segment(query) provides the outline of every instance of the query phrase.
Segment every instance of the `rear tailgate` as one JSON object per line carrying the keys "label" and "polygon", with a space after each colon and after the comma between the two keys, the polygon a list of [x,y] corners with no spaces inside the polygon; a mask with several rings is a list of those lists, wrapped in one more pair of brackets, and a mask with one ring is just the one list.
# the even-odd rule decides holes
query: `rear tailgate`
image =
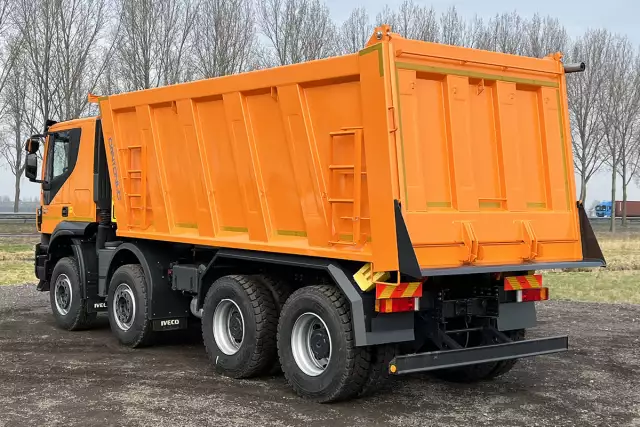
{"label": "rear tailgate", "polygon": [[392,42],[392,84],[399,121],[397,144],[400,195],[403,214],[420,266],[424,268],[459,266],[465,264],[489,265],[582,260],[582,254],[577,210],[563,68],[558,58],[535,59],[395,38]]}

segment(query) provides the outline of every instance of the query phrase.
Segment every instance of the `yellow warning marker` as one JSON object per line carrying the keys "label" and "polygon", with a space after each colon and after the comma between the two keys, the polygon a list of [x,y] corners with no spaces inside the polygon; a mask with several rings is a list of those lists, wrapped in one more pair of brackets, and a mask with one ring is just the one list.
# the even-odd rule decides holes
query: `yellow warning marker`
{"label": "yellow warning marker", "polygon": [[390,369],[389,367],[391,373],[395,373],[397,372],[397,368],[396,365],[390,365]]}

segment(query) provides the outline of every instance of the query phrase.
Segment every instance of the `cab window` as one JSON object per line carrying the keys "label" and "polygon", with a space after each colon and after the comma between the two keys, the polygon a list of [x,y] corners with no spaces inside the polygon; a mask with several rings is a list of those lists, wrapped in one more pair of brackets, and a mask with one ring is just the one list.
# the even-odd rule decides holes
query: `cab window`
{"label": "cab window", "polygon": [[47,147],[46,170],[47,183],[43,184],[43,198],[45,204],[49,204],[54,198],[71,174],[77,161],[81,134],[81,128],[71,129],[50,133]]}
{"label": "cab window", "polygon": [[68,132],[63,132],[55,134],[55,137],[51,149],[52,162],[51,175],[51,180],[59,177],[69,170],[69,139]]}

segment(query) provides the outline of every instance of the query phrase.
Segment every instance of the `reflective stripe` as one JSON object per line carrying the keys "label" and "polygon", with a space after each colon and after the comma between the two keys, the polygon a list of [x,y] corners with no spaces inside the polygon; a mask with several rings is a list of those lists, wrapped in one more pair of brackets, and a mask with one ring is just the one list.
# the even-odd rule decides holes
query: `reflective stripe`
{"label": "reflective stripe", "polygon": [[516,290],[531,289],[542,288],[542,275],[527,275],[525,276],[512,276],[504,278],[504,290],[510,291],[511,290]]}

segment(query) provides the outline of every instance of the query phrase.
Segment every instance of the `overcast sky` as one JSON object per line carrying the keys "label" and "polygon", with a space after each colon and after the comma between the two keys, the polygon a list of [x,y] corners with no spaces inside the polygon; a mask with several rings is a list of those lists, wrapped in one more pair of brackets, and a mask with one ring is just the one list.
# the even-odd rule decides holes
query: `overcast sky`
{"label": "overcast sky", "polygon": [[[637,23],[640,15],[640,0],[611,0],[607,1],[595,0],[530,0],[524,1],[502,0],[460,0],[456,1],[438,0],[428,2],[415,0],[417,3],[433,5],[437,12],[444,12],[450,5],[455,5],[463,16],[470,18],[477,14],[485,19],[499,13],[517,10],[522,16],[529,17],[536,13],[557,17],[567,29],[571,37],[577,36],[590,28],[606,28],[613,32],[627,35],[636,45],[640,45],[640,27]],[[357,0],[325,0],[331,10],[333,18],[338,22],[343,21],[354,7],[365,6],[370,12],[371,20],[387,4],[393,7],[402,1],[369,0],[365,1]],[[602,200],[610,198],[610,179],[607,172],[602,172],[589,183],[587,204],[594,199]],[[0,195],[8,195],[13,199],[13,177],[7,169],[0,169]],[[22,196],[29,198],[38,194],[40,186],[24,181],[22,188]],[[640,189],[633,184],[629,190],[629,199],[640,200]],[[618,189],[618,198],[621,198],[621,189]]]}

